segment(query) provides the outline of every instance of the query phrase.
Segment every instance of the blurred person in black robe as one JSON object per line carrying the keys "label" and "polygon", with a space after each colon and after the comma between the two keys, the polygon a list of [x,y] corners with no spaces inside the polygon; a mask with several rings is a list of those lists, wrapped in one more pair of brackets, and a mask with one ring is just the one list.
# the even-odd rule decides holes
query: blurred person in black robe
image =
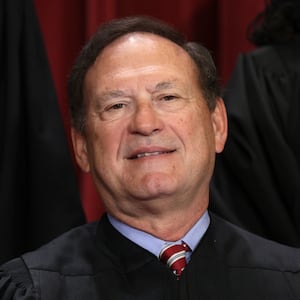
{"label": "blurred person in black robe", "polygon": [[299,136],[300,118],[300,1],[278,0],[269,3],[263,12],[258,15],[249,27],[249,35],[252,42],[258,47],[254,51],[240,55],[228,84],[224,92],[224,100],[228,111],[229,127],[229,135],[225,149],[221,156],[217,156],[215,173],[211,185],[211,196],[210,209],[229,220],[255,233],[276,241],[293,246],[300,247],[300,141]]}
{"label": "blurred person in black robe", "polygon": [[32,0],[0,0],[0,68],[1,72],[0,79],[0,197],[0,263],[37,247],[55,237],[70,228],[85,222],[75,178],[75,174],[53,85],[42,39]]}

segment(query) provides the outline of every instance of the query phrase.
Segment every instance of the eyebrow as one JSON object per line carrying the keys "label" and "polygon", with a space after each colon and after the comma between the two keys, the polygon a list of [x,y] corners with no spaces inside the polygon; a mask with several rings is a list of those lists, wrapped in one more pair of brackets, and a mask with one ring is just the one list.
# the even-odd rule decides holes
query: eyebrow
{"label": "eyebrow", "polygon": [[119,90],[112,90],[108,91],[105,91],[96,96],[95,106],[97,110],[101,109],[101,108],[104,104],[105,103],[113,99],[124,97],[125,93],[123,91]]}
{"label": "eyebrow", "polygon": [[155,89],[155,91],[158,91],[166,89],[175,87],[175,85],[176,87],[175,82],[171,81],[173,82],[169,81],[164,81],[162,82],[158,82],[160,83],[156,84]]}
{"label": "eyebrow", "polygon": [[104,92],[100,94],[98,98],[100,99],[107,100],[114,98],[122,97],[126,94],[121,90],[109,90],[111,91]]}
{"label": "eyebrow", "polygon": [[[126,96],[126,92],[125,92],[121,90],[111,90],[103,92],[96,98],[98,99],[97,104],[97,106],[100,106],[103,101],[110,101],[108,100],[113,99],[120,98]],[[176,85],[174,81],[163,81],[158,83],[157,83],[154,88],[154,91],[157,92],[170,88],[174,88]]]}

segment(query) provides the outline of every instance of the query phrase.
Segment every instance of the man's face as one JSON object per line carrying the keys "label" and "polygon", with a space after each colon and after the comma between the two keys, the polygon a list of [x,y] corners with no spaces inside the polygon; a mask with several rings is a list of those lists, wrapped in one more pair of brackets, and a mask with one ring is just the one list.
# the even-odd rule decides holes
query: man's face
{"label": "man's face", "polygon": [[226,135],[221,132],[226,119],[223,103],[219,100],[216,109],[212,114],[209,110],[199,87],[197,70],[194,63],[185,51],[175,44],[161,37],[151,34],[133,33],[118,39],[104,49],[86,75],[84,86],[84,100],[86,104],[86,121],[85,134],[81,135],[73,131],[74,148],[78,163],[84,171],[91,172],[102,200],[109,211],[117,210],[127,213],[133,212],[134,208],[146,205],[155,205],[163,199],[172,197],[175,202],[187,197],[191,202],[196,198],[208,198],[208,187],[213,168],[215,153],[222,150]]}

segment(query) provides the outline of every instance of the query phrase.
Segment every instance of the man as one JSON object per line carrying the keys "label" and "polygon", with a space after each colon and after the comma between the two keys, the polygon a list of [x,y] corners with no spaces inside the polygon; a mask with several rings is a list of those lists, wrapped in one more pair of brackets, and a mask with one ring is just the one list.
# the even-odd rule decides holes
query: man
{"label": "man", "polygon": [[[279,245],[248,233],[208,213],[209,185],[213,170],[215,154],[222,151],[227,136],[227,127],[225,107],[220,97],[215,68],[208,51],[198,44],[188,43],[175,31],[159,21],[142,17],[133,17],[113,21],[103,26],[82,51],[72,71],[69,83],[73,124],[72,136],[77,162],[84,171],[91,173],[107,211],[99,223],[92,223],[75,229],[34,252],[26,254],[2,266],[0,289],[1,299],[229,299],[300,299],[300,250]],[[169,258],[167,253],[172,250],[174,242],[180,251]]]}

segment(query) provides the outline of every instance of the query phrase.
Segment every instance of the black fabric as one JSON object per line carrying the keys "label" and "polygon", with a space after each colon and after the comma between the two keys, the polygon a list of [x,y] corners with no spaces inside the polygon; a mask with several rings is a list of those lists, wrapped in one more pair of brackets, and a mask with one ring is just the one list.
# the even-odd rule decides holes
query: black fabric
{"label": "black fabric", "polygon": [[0,267],[0,298],[4,300],[11,299],[20,300],[31,299],[54,300],[65,299],[80,300],[85,299],[94,300],[98,299],[147,300],[177,299],[186,300],[226,299],[231,300],[265,300],[300,299],[300,249],[287,247],[259,237],[242,230],[211,214],[211,223],[201,242],[192,255],[191,260],[183,272],[180,280],[156,257],[147,251],[133,243],[115,230],[104,215],[99,223],[92,223],[74,229],[36,251],[22,256],[25,263],[22,267],[31,279],[30,284],[26,278],[26,285],[20,276],[16,278],[15,274],[21,264],[19,261],[17,269],[11,262]]}
{"label": "black fabric", "polygon": [[1,241],[0,254],[0,263],[41,245],[70,228],[85,222],[75,178],[75,172],[68,147],[57,101],[33,4],[31,0],[0,0],[0,144],[0,237]]}
{"label": "black fabric", "polygon": [[217,156],[215,172],[211,185],[211,195],[210,208],[219,215],[255,233],[282,243],[293,246],[300,247],[300,140],[299,136],[300,120],[300,38],[292,42],[280,45],[263,47],[247,54],[242,54],[238,60],[231,78],[224,94],[224,100],[228,111],[229,127],[229,137],[223,153]]}

